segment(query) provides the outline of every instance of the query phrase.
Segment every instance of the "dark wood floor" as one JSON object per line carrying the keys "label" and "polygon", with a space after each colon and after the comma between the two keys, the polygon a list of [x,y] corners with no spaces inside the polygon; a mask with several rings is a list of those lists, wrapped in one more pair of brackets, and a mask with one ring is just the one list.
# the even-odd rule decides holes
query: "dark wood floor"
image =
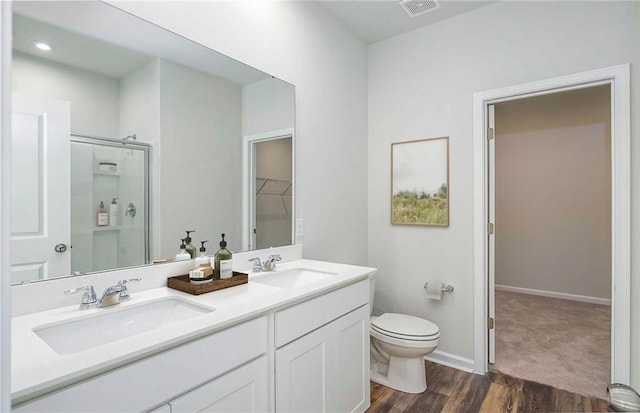
{"label": "dark wood floor", "polygon": [[426,361],[427,369],[427,390],[420,394],[409,394],[400,392],[372,382],[371,387],[371,406],[367,412],[422,412],[470,413],[479,412],[495,413],[502,412],[608,412],[606,401],[583,396],[541,384],[511,377],[498,372],[491,372],[484,376],[468,373]]}

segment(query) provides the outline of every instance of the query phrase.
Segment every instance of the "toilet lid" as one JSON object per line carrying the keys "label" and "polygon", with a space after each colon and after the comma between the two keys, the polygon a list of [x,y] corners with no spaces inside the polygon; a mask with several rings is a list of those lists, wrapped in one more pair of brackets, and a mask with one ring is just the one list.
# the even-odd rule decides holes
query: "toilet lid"
{"label": "toilet lid", "polygon": [[390,313],[386,313],[371,321],[372,328],[384,333],[403,336],[414,337],[418,339],[436,335],[440,332],[437,325],[427,320],[421,318],[403,314]]}

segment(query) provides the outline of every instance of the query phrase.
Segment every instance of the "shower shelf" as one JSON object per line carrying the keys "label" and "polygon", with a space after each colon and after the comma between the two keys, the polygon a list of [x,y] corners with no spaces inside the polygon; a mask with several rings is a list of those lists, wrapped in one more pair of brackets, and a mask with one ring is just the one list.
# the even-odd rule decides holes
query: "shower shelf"
{"label": "shower shelf", "polygon": [[94,227],[93,230],[95,232],[109,231],[113,231],[120,230],[121,228],[121,226],[105,226],[103,227]]}
{"label": "shower shelf", "polygon": [[120,176],[120,172],[116,172],[100,171],[95,171],[94,170],[93,175],[99,175],[116,176]]}

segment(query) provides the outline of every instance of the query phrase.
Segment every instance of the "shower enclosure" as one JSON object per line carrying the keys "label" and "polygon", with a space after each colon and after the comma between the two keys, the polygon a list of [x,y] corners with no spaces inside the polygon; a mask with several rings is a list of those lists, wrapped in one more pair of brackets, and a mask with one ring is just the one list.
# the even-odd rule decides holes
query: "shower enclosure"
{"label": "shower enclosure", "polygon": [[[71,226],[71,272],[77,274],[145,264],[150,261],[149,240],[149,167],[150,145],[143,143],[135,142],[135,135],[131,135],[121,140],[71,134],[70,144]],[[108,214],[114,198],[117,204],[117,214],[109,214],[110,221],[105,225],[98,225],[97,214],[102,202]]]}

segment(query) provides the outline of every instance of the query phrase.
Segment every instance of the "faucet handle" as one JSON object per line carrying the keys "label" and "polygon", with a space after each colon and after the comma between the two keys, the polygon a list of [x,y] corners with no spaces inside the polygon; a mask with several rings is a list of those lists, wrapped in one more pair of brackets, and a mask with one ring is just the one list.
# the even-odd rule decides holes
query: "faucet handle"
{"label": "faucet handle", "polygon": [[259,257],[255,257],[248,260],[249,262],[253,262],[253,266],[252,271],[255,272],[260,272],[262,269],[262,265],[261,260]]}
{"label": "faucet handle", "polygon": [[97,302],[97,299],[94,287],[88,284],[87,285],[73,289],[65,290],[64,293],[70,295],[77,293],[81,291],[83,292],[82,298],[81,305],[80,304],[81,309],[90,307],[88,306]]}
{"label": "faucet handle", "polygon": [[121,287],[120,288],[120,301],[128,300],[130,297],[127,286],[125,285],[129,282],[136,282],[141,281],[141,278],[134,278],[126,280],[128,279],[118,281],[117,286]]}
{"label": "faucet handle", "polygon": [[268,261],[273,261],[278,262],[282,260],[281,255],[279,254],[274,254],[269,256]]}

